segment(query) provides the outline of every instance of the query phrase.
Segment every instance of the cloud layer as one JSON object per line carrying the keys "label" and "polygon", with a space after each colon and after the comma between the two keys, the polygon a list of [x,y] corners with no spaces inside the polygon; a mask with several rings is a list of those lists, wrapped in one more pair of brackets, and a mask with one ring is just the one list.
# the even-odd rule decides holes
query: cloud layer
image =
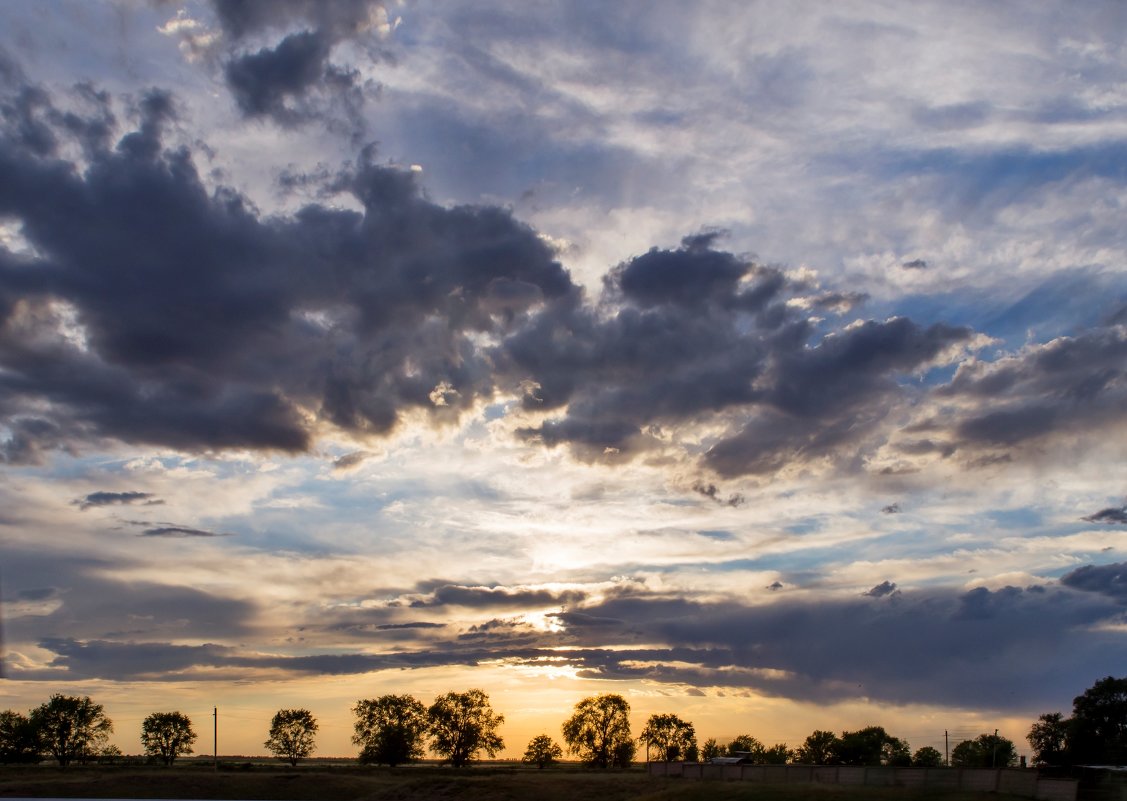
{"label": "cloud layer", "polygon": [[105,1],[65,14],[14,1],[0,31],[0,527],[4,535],[5,670],[26,695],[88,679],[125,694],[123,681],[196,692],[332,674],[344,692],[432,678],[551,677],[553,689],[624,688],[646,704],[689,698],[703,716],[743,697],[742,714],[792,720],[804,704],[925,717],[981,708],[1027,717],[1059,707],[1123,661],[1123,464],[1127,376],[1127,236],[1122,225],[1127,80],[1115,4],[995,10],[936,4],[795,11],[785,3],[652,3],[645,14],[604,5],[200,0],[176,8]]}

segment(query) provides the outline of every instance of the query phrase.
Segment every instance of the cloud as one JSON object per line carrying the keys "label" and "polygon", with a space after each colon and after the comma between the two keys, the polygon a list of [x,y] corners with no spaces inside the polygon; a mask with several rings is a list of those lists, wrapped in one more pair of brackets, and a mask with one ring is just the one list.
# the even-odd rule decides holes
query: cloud
{"label": "cloud", "polygon": [[882,508],[881,511],[884,514],[897,514],[901,512],[901,508],[898,503],[893,503]]}
{"label": "cloud", "polygon": [[1096,328],[1041,344],[1029,345],[1017,354],[988,362],[972,360],[962,363],[949,383],[935,391],[936,401],[959,401],[950,411],[940,412],[929,424],[932,429],[946,429],[949,438],[963,449],[1016,449],[1061,435],[1072,436],[1101,433],[1112,438],[1127,416],[1127,330],[1117,326]]}
{"label": "cloud", "polygon": [[928,268],[928,263],[922,259],[915,259],[901,263],[901,265],[904,269],[915,270],[923,270]]}
{"label": "cloud", "polygon": [[[478,343],[520,326],[534,309],[575,295],[567,275],[535,233],[498,208],[442,208],[423,199],[412,175],[362,162],[332,179],[366,209],[362,213],[312,205],[289,217],[262,218],[245,198],[227,187],[207,191],[186,150],[163,150],[161,134],[175,111],[168,95],[151,92],[141,104],[141,125],[119,139],[115,148],[97,150],[85,172],[61,157],[39,159],[8,126],[0,144],[0,212],[19,221],[37,255],[25,266],[0,251],[0,417],[10,433],[2,447],[7,461],[31,461],[50,448],[76,448],[102,437],[188,449],[250,448],[296,452],[310,448],[312,417],[362,436],[391,432],[407,410],[423,410],[439,425],[495,392],[489,356]],[[430,397],[441,384],[457,389],[437,408]]]}
{"label": "cloud", "polygon": [[108,491],[98,491],[87,495],[83,498],[71,502],[84,511],[90,508],[112,505],[130,505],[140,503],[147,506],[152,505],[160,505],[165,502],[155,497],[153,493],[137,491],[114,492]]}
{"label": "cloud", "polygon": [[300,118],[300,114],[284,102],[304,95],[310,88],[324,80],[330,43],[316,33],[304,31],[287,37],[274,49],[266,49],[234,59],[225,67],[225,77],[241,110],[248,116],[272,116],[277,122],[290,123]]}
{"label": "cloud", "polygon": [[878,598],[888,596],[893,596],[901,594],[895,583],[886,580],[862,594],[868,597]]}
{"label": "cloud", "polygon": [[1121,563],[1114,563],[1105,565],[1087,565],[1076,569],[1062,576],[1060,580],[1062,584],[1083,591],[1103,594],[1120,602],[1127,602],[1127,564]]}
{"label": "cloud", "polygon": [[807,288],[782,273],[713,249],[715,234],[687,237],[678,250],[652,250],[617,267],[606,279],[604,301],[619,303],[616,313],[600,316],[581,308],[566,316],[545,314],[506,342],[507,369],[535,382],[537,392],[525,396],[525,407],[548,412],[566,405],[566,412],[519,433],[549,447],[568,444],[580,459],[627,458],[662,446],[662,432],[705,420],[727,422],[727,430],[703,456],[703,464],[722,476],[761,475],[791,465],[836,461],[872,435],[904,394],[895,377],[925,368],[974,339],[969,329],[936,324],[925,328],[905,318],[860,322],[842,329],[819,328],[788,301]]}
{"label": "cloud", "polygon": [[[860,293],[826,292],[782,270],[718,249],[718,231],[686,236],[678,249],[652,249],[611,269],[598,298],[587,299],[534,231],[497,207],[441,207],[423,198],[413,174],[373,165],[370,153],[333,174],[318,169],[308,180],[360,204],[361,212],[317,204],[267,218],[228,186],[207,191],[188,150],[165,148],[165,132],[176,119],[176,103],[166,92],[150,91],[139,102],[140,124],[115,142],[89,133],[105,118],[96,103],[88,117],[56,112],[50,95],[39,89],[32,100],[14,102],[0,141],[0,206],[34,248],[30,269],[0,252],[0,380],[3,459],[10,463],[35,463],[52,449],[74,449],[103,437],[191,450],[235,448],[305,452],[325,423],[363,437],[383,436],[419,412],[437,426],[455,422],[484,399],[530,387],[521,400],[529,421],[516,432],[530,443],[567,447],[581,460],[620,463],[657,451],[729,478],[811,468],[857,470],[892,437],[893,447],[910,456],[966,452],[966,465],[1013,457],[1007,451],[1058,432],[1096,431],[1122,422],[1127,342],[1119,326],[1091,329],[990,362],[964,359],[949,383],[932,391],[903,381],[983,343],[970,328],[896,318],[852,322],[807,316],[806,308],[837,313],[861,301]],[[893,427],[894,411],[930,395],[913,430],[926,436],[903,441]],[[316,66],[324,45],[311,35],[289,45]],[[91,162],[85,171],[62,155],[77,141]],[[292,66],[285,50],[251,64]],[[704,449],[686,446],[702,426],[711,431]]]}
{"label": "cloud", "polygon": [[1103,509],[1097,512],[1082,518],[1084,520],[1089,522],[1113,524],[1127,524],[1127,506],[1123,507],[1112,507]]}
{"label": "cloud", "polygon": [[337,39],[359,34],[386,23],[386,11],[383,3],[376,0],[352,0],[340,3],[324,3],[317,0],[212,0],[211,4],[225,34],[236,40],[256,33],[299,24],[313,27]]}
{"label": "cloud", "polygon": [[366,460],[372,456],[370,452],[361,450],[347,453],[342,455],[333,461],[331,469],[335,472],[343,472],[351,470],[358,467]]}
{"label": "cloud", "polygon": [[605,680],[639,680],[698,689],[741,689],[808,702],[826,703],[861,698],[890,703],[946,704],[996,710],[1025,709],[1031,704],[1050,704],[1074,691],[1075,673],[1127,655],[1116,638],[1091,638],[1090,626],[1119,616],[1122,594],[1115,578],[1114,598],[1101,599],[1102,591],[1078,592],[1068,586],[1044,588],[902,593],[894,605],[873,598],[789,600],[784,595],[767,605],[746,605],[737,601],[704,602],[657,596],[613,598],[553,616],[565,629],[557,633],[537,631],[520,620],[496,619],[476,624],[447,639],[430,639],[421,649],[368,653],[259,654],[231,646],[179,646],[156,641],[127,643],[104,640],[43,639],[40,644],[57,655],[51,677],[58,680],[60,668],[71,678],[153,679],[250,677],[258,670],[338,675],[404,668],[482,663],[570,665],[583,677]]}
{"label": "cloud", "polygon": [[559,592],[545,589],[530,589],[499,587],[444,585],[437,588],[426,597],[411,602],[411,606],[454,606],[474,608],[492,608],[497,607],[520,608],[555,606],[580,602],[587,596],[584,592],[568,590]]}
{"label": "cloud", "polygon": [[224,70],[224,77],[241,112],[248,117],[266,117],[283,126],[293,126],[328,117],[328,104],[335,103],[352,123],[351,134],[355,140],[363,135],[364,128],[361,110],[365,100],[364,86],[357,71],[344,68],[328,63],[332,43],[319,32],[303,31],[286,37],[274,48],[263,48],[256,52],[235,57],[228,62]]}
{"label": "cloud", "polygon": [[4,633],[8,643],[60,638],[146,641],[158,639],[233,640],[244,638],[252,631],[259,611],[255,603],[183,586],[109,575],[112,570],[128,576],[137,563],[126,559],[104,559],[94,556],[59,553],[27,552],[11,546],[5,550],[5,593],[16,593],[18,597],[51,599],[52,605],[43,615],[5,620]]}
{"label": "cloud", "polygon": [[[84,173],[61,157],[30,158],[27,143],[13,134],[0,141],[0,208],[20,221],[37,254],[34,271],[0,263],[0,297],[8,298],[0,350],[9,460],[104,437],[187,449],[244,448],[304,451],[324,422],[359,436],[386,436],[408,412],[423,412],[435,425],[456,421],[483,398],[532,386],[522,405],[547,418],[518,432],[529,441],[570,447],[582,459],[622,461],[667,445],[680,428],[722,422],[722,432],[700,461],[722,476],[757,475],[791,465],[849,459],[904,395],[896,376],[925,368],[973,339],[970,330],[938,324],[923,327],[903,317],[841,327],[807,318],[794,298],[815,304],[830,297],[776,269],[716,249],[717,232],[687,236],[678,250],[653,249],[613,269],[597,303],[588,303],[536,232],[492,206],[443,208],[422,198],[414,174],[376,166],[367,157],[330,176],[314,175],[361,204],[360,213],[311,203],[290,216],[263,217],[232,188],[205,189],[188,151],[164,149],[162,136],[177,112],[169,94],[151,91],[140,103],[141,123],[110,148],[95,149]],[[55,125],[57,143],[73,134]]]}
{"label": "cloud", "polygon": [[[388,59],[377,43],[393,29],[382,3],[366,1],[324,4],[295,0],[276,2],[214,0],[213,5],[228,52],[222,75],[240,111],[247,117],[269,119],[282,126],[292,127],[316,120],[329,129],[348,133],[356,144],[366,135],[366,122],[362,113],[366,98],[378,91],[378,84],[362,79],[359,70],[329,62],[334,47],[341,42],[352,42],[373,62]],[[280,41],[250,53],[235,49],[247,40],[279,31],[288,32]],[[199,35],[193,31],[181,32],[190,47]]]}
{"label": "cloud", "polygon": [[191,538],[207,538],[232,536],[228,533],[218,533],[195,528],[180,526],[160,526],[146,529],[143,533],[137,536],[148,537]]}
{"label": "cloud", "polygon": [[726,499],[721,496],[718,489],[715,484],[710,483],[706,484],[698,481],[694,483],[692,489],[696,492],[720,504],[732,507],[737,507],[743,504],[745,500],[744,496],[738,493],[732,494]]}

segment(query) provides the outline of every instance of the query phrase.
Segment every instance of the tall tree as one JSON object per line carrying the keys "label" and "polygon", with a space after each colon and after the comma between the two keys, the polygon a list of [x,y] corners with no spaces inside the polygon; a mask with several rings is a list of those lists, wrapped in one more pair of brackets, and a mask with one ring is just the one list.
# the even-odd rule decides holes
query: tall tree
{"label": "tall tree", "polygon": [[427,711],[425,706],[413,696],[388,694],[375,699],[359,700],[353,710],[356,716],[352,742],[361,748],[359,759],[362,764],[385,764],[392,767],[422,758],[424,751],[424,738],[428,725]]}
{"label": "tall tree", "polygon": [[112,721],[105,715],[103,706],[92,701],[89,696],[78,697],[55,694],[45,703],[31,711],[30,720],[38,734],[42,747],[56,758],[60,766],[65,767],[75,760],[83,762],[92,757],[104,746],[113,730]]}
{"label": "tall tree", "polygon": [[563,735],[570,752],[576,754],[588,765],[601,768],[620,764],[629,751],[631,760],[633,743],[629,722],[629,703],[619,694],[603,694],[585,698],[576,704],[573,714],[563,725]]}
{"label": "tall tree", "polygon": [[178,712],[153,713],[146,717],[142,723],[141,740],[144,752],[151,756],[159,757],[167,766],[171,766],[177,757],[192,753],[192,746],[198,735],[193,731],[190,718]]}
{"label": "tall tree", "polygon": [[28,717],[12,710],[0,711],[0,763],[32,763],[40,761],[41,749],[38,733],[34,724]]}
{"label": "tall tree", "polygon": [[1127,678],[1116,678],[1109,676],[1098,681],[1081,695],[1074,699],[1068,747],[1072,761],[1077,764],[1092,764],[1117,765],[1127,764]]}
{"label": "tall tree", "polygon": [[693,725],[674,714],[652,714],[638,739],[656,751],[658,758],[666,762],[685,758],[689,751],[696,749],[696,737]]}
{"label": "tall tree", "polygon": [[1042,714],[1032,726],[1027,737],[1033,751],[1033,764],[1060,765],[1071,763],[1071,755],[1067,752],[1071,725],[1071,721],[1063,717],[1062,712]]}
{"label": "tall tree", "polygon": [[784,743],[779,743],[769,747],[764,748],[759,758],[760,764],[777,765],[786,764],[792,760],[794,756],[794,752]]}
{"label": "tall tree", "polygon": [[702,762],[708,762],[717,757],[721,757],[724,751],[715,738],[709,738],[701,747],[699,756]]}
{"label": "tall tree", "polygon": [[951,763],[953,767],[998,768],[1010,766],[1017,763],[1017,753],[1013,742],[1003,736],[985,733],[972,740],[965,740],[956,745],[951,751]]}
{"label": "tall tree", "polygon": [[838,747],[838,738],[832,731],[815,730],[796,751],[795,757],[797,761],[803,764],[820,765],[832,764],[835,760]]}
{"label": "tall tree", "polygon": [[756,738],[750,735],[744,734],[736,737],[727,745],[727,754],[731,757],[744,757],[750,762],[756,764],[761,763],[761,757],[765,750],[765,746]]}
{"label": "tall tree", "polygon": [[295,767],[299,760],[307,757],[315,750],[315,735],[318,729],[318,725],[312,713],[306,709],[282,709],[277,712],[272,719],[268,738],[263,745],[278,758],[288,760]]}
{"label": "tall tree", "polygon": [[450,692],[438,697],[428,710],[429,730],[432,750],[455,767],[470,765],[481,750],[492,757],[505,746],[497,730],[504,721],[504,716],[495,713],[491,707],[487,696],[481,689],[471,689],[462,693]]}
{"label": "tall tree", "polygon": [[541,734],[531,740],[522,759],[524,763],[537,765],[540,770],[550,764],[563,755],[562,749],[548,734]]}
{"label": "tall tree", "polygon": [[907,742],[899,738],[888,736],[882,746],[881,751],[881,764],[889,766],[902,767],[910,766],[912,761],[910,749]]}
{"label": "tall tree", "polygon": [[854,732],[844,731],[835,746],[835,753],[836,761],[844,765],[880,765],[882,761],[882,754],[885,743],[889,737],[886,731],[881,726],[870,726]]}
{"label": "tall tree", "polygon": [[917,750],[912,757],[911,764],[912,767],[939,767],[943,765],[943,755],[935,748],[931,746],[924,746]]}

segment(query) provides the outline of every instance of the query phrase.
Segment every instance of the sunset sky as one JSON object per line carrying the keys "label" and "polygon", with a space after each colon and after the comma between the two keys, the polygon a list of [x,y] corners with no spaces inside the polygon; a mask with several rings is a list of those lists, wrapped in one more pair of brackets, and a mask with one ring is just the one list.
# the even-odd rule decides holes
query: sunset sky
{"label": "sunset sky", "polygon": [[258,754],[277,708],[309,707],[322,723],[318,754],[352,756],[350,707],[361,697],[483,688],[506,719],[507,756],[560,725],[582,696],[615,691],[630,700],[636,734],[651,712],[675,712],[722,742],[742,733],[796,747],[812,731],[879,724],[917,748],[998,729],[1028,755],[1028,726],[1127,663],[1127,7],[1121,3],[583,2],[213,0],[190,3],[11,0],[0,5],[0,592],[4,641],[0,707],[26,711],[56,692],[93,696],[116,723],[115,744],[136,754],[144,715],[177,709],[192,717],[210,754],[212,707],[220,707],[220,753]]}

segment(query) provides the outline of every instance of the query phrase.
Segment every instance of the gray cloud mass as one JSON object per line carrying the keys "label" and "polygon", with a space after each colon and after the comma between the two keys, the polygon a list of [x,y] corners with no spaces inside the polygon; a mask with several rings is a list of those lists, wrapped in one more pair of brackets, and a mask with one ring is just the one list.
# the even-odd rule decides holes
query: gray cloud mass
{"label": "gray cloud mass", "polygon": [[[1092,638],[1086,632],[1092,624],[1117,616],[1120,604],[1087,590],[1112,579],[1092,581],[1081,570],[1082,580],[1065,582],[1063,587],[977,589],[962,593],[938,590],[813,603],[783,600],[765,606],[648,596],[617,597],[554,616],[566,627],[562,633],[542,632],[516,620],[494,619],[446,637],[443,626],[424,626],[418,621],[382,629],[428,629],[435,633],[421,649],[360,654],[260,655],[229,646],[43,638],[39,644],[57,655],[51,670],[64,669],[69,677],[156,680],[169,677],[232,678],[249,670],[279,670],[290,673],[352,674],[400,668],[478,664],[484,661],[536,664],[546,660],[575,667],[587,678],[637,679],[696,688],[744,688],[771,695],[825,703],[861,697],[896,703],[934,703],[1002,710],[1047,702],[1070,689],[1076,669],[1127,656],[1116,637]],[[1114,595],[1121,602],[1123,593],[1116,576]]]}

